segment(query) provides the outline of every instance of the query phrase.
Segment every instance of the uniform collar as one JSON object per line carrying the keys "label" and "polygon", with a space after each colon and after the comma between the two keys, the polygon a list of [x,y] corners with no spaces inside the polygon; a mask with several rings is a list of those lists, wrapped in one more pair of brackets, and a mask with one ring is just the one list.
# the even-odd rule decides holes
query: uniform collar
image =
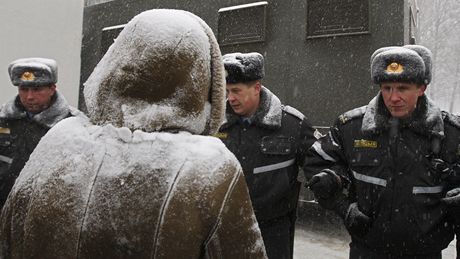
{"label": "uniform collar", "polygon": [[[409,128],[413,131],[428,136],[444,137],[444,124],[441,111],[425,94],[418,98],[417,107],[410,117],[402,120],[400,122],[401,127],[405,127]],[[391,115],[385,106],[380,91],[379,94],[372,99],[366,107],[365,113],[363,118],[362,129],[363,133],[368,133],[375,134],[386,130],[390,127],[389,122]]]}
{"label": "uniform collar", "polygon": [[[54,101],[52,103],[48,108],[41,112],[29,118],[31,120],[37,122],[37,123],[50,128],[63,119],[67,117],[71,113],[71,109],[68,104],[65,98],[60,93],[56,91],[54,98],[53,96]],[[20,119],[28,117],[26,112],[24,108],[19,99],[19,96],[16,96],[15,98],[9,101],[2,106],[0,110],[0,118],[5,119]]]}
{"label": "uniform collar", "polygon": [[[251,122],[256,125],[264,128],[275,129],[281,127],[282,113],[282,106],[281,102],[278,97],[266,88],[262,86],[260,94],[260,103],[257,109],[255,114],[251,118]],[[240,121],[241,116],[235,114],[229,103],[227,102],[226,114],[225,119],[221,128],[225,129],[236,123]]]}

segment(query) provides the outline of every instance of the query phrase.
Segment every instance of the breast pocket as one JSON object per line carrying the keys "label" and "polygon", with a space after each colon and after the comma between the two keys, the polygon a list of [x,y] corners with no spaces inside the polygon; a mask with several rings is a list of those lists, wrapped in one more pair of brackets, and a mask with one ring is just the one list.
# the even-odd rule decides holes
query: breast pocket
{"label": "breast pocket", "polygon": [[292,153],[294,148],[294,141],[293,139],[289,137],[279,136],[265,136],[262,138],[261,145],[261,151],[263,154],[272,155],[288,155]]}

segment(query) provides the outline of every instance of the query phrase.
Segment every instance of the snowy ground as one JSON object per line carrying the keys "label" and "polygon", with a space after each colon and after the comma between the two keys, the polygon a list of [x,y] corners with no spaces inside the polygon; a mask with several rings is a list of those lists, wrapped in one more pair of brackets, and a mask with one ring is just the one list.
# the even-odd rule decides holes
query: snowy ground
{"label": "snowy ground", "polygon": [[[321,233],[311,231],[300,225],[298,225],[296,231],[294,254],[294,259],[348,259],[349,245],[348,247],[349,238],[343,236],[335,237]],[[443,251],[443,259],[455,259],[455,245],[453,241],[446,250]]]}

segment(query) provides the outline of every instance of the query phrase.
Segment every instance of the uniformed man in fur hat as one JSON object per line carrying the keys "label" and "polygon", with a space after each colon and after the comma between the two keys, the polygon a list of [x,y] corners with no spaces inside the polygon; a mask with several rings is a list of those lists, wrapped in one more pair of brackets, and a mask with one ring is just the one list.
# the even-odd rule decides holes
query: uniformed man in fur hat
{"label": "uniformed man in fur hat", "polygon": [[277,259],[292,258],[293,254],[293,242],[297,203],[300,188],[300,184],[297,180],[299,167],[303,165],[305,152],[316,139],[314,135],[314,130],[303,114],[294,108],[282,104],[276,95],[263,86],[261,81],[264,76],[264,57],[258,53],[231,53],[223,56],[224,64],[226,71],[226,85],[227,97],[226,120],[221,127],[218,136],[236,156],[242,166],[249,189],[252,202],[269,258]]}
{"label": "uniformed man in fur hat", "polygon": [[374,83],[379,86],[380,90],[367,106],[360,107],[342,114],[331,128],[329,133],[314,143],[308,154],[307,174],[311,177],[309,186],[322,206],[333,210],[343,218],[345,226],[351,236],[350,258],[412,258],[441,259],[441,251],[448,246],[454,236],[453,225],[449,218],[450,208],[460,201],[456,187],[455,177],[459,162],[460,120],[456,117],[439,109],[424,93],[431,80],[431,52],[425,47],[418,45],[406,45],[381,48],[375,51],[371,58],[371,75]]}
{"label": "uniformed man in fur hat", "polygon": [[13,85],[18,87],[18,94],[15,98],[4,104],[0,109],[0,207],[2,207],[16,179],[35,147],[48,130],[58,122],[67,117],[78,114],[83,115],[75,109],[70,107],[64,97],[56,91],[57,73],[57,65],[55,60],[44,58],[26,58],[13,61],[8,67],[8,71]]}

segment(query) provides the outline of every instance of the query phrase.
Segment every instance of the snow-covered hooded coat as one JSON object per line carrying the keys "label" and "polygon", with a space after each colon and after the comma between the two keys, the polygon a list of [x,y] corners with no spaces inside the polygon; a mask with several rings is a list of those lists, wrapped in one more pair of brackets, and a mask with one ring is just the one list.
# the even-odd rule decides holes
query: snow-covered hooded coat
{"label": "snow-covered hooded coat", "polygon": [[219,49],[211,30],[200,18],[188,12],[176,10],[149,10],[138,15],[129,22],[97,66],[85,84],[85,98],[91,121],[70,119],[54,127],[38,146],[15,185],[2,213],[1,238],[1,258],[266,258],[264,246],[252,208],[244,178],[238,161],[216,137],[204,136],[217,130],[224,113],[224,72]]}

